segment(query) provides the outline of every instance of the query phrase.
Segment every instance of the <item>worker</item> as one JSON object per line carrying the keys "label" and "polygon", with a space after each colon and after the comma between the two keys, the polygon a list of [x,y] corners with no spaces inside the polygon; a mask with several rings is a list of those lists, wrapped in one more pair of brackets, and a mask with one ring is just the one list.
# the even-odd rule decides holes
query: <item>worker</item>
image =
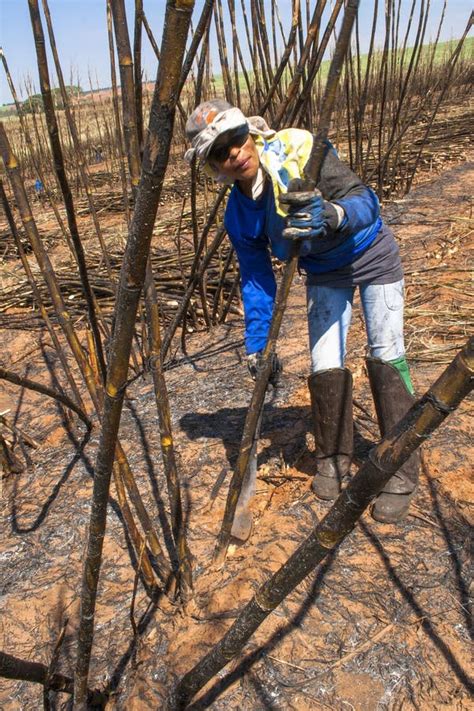
{"label": "worker", "polygon": [[102,146],[98,145],[98,146],[93,145],[92,148],[94,152],[94,162],[97,164],[103,162],[103,151]]}
{"label": "worker", "polygon": [[41,203],[45,195],[45,191],[44,186],[42,182],[38,177],[35,181],[34,187],[36,196]]}
{"label": "worker", "polygon": [[[308,380],[316,447],[316,463],[312,486],[315,496],[325,500],[336,499],[349,472],[353,454],[352,375],[345,366],[346,340],[351,320],[354,292],[358,288],[364,315],[368,343],[367,370],[382,437],[405,413],[414,402],[414,392],[405,355],[403,332],[403,273],[398,247],[392,232],[382,221],[377,196],[339,158],[330,142],[326,140],[326,150],[316,191],[309,194],[303,207],[296,204],[287,189],[291,181],[301,181],[313,144],[313,135],[306,130],[288,128],[275,132],[262,117],[246,117],[240,109],[221,99],[212,99],[199,105],[187,119],[186,134],[191,146],[184,157],[190,162],[195,157],[217,182],[232,185],[225,212],[224,224],[239,261],[245,322],[245,343],[249,370],[255,379],[267,339],[276,291],[271,255],[285,262],[289,257],[293,240],[300,240],[299,269],[306,276],[307,304],[311,373]],[[372,506],[372,515],[378,522],[395,523],[405,518],[418,483],[419,455],[415,452],[385,486]],[[280,366],[274,357],[274,376]]]}

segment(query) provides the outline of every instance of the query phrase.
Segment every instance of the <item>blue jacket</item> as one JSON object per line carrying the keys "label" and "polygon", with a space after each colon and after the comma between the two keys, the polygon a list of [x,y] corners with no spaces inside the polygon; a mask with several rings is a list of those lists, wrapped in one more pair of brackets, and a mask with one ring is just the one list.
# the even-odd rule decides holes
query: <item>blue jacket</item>
{"label": "blue jacket", "polygon": [[[252,200],[243,194],[237,184],[232,188],[226,208],[224,223],[239,260],[245,320],[245,341],[247,354],[261,351],[265,346],[268,334],[276,291],[276,284],[271,262],[271,254],[284,262],[289,256],[291,242],[282,236],[285,220],[276,210],[273,187],[268,180],[265,192],[258,200]],[[368,187],[344,164],[339,160],[333,146],[328,142],[328,147],[317,186],[325,199],[326,237],[304,242],[298,266],[307,273],[324,273],[348,265],[373,242],[382,225],[378,200],[374,192]],[[345,216],[341,224],[337,227],[338,218],[334,202],[343,208]]]}

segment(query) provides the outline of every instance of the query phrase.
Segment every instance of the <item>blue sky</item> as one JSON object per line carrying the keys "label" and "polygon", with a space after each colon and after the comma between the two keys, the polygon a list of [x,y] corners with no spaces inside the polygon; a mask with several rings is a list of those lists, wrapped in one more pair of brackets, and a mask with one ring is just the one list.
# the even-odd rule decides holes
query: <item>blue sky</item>
{"label": "blue sky", "polygon": [[[106,29],[105,0],[50,0],[49,4],[64,74],[68,82],[72,70],[74,77],[79,76],[81,85],[85,90],[89,88],[89,71],[95,88],[97,84],[102,87],[110,85],[110,76]],[[0,0],[0,44],[3,48],[18,92],[25,97],[24,83],[28,76],[37,89],[36,58],[30,23],[27,0]],[[458,38],[463,31],[470,11],[469,3],[464,0],[448,0],[446,15],[441,39]],[[160,41],[166,4],[165,0],[144,0],[145,12],[156,39]],[[359,13],[362,45],[366,45],[371,24],[373,0],[362,0]],[[427,39],[435,37],[442,6],[444,0],[432,0]],[[146,37],[143,38],[144,69],[148,78],[153,79],[156,72],[156,62]],[[291,9],[291,0],[280,0],[279,7],[284,28],[288,27]],[[12,100],[2,71],[0,71],[0,104],[8,103]],[[126,0],[130,31],[133,25],[133,0]],[[203,0],[196,0],[194,22],[199,15]],[[402,0],[406,18],[412,0]],[[385,4],[380,0],[381,11]]]}

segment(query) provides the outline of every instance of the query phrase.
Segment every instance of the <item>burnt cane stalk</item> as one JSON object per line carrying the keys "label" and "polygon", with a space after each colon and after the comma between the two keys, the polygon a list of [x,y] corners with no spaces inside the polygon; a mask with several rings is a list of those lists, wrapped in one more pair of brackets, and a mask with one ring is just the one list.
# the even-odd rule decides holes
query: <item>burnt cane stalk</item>
{"label": "burnt cane stalk", "polygon": [[[47,666],[41,663],[22,659],[0,651],[0,676],[6,678],[20,680],[43,685],[45,689],[72,694],[73,690],[73,682],[72,678],[56,672],[52,674]],[[108,700],[106,694],[95,690],[87,690],[87,697],[88,703],[95,708],[103,708]]]}
{"label": "burnt cane stalk", "polygon": [[[154,356],[156,347],[161,348],[161,337],[158,313],[158,302],[150,258],[148,258],[145,280],[145,298],[150,350],[153,355],[152,361],[156,366],[152,368],[154,389],[160,426],[161,444],[171,510],[173,532],[177,548],[180,588],[185,599],[190,597],[192,586],[192,580],[189,550],[186,543],[182,518],[182,509],[173,440],[171,433],[171,420],[166,383],[161,371],[161,363]],[[122,85],[122,99],[123,115],[129,117],[131,130],[137,122],[134,88],[129,82]],[[126,22],[115,23],[115,33],[121,66],[129,67],[130,57],[123,53],[129,45]],[[137,142],[130,140],[127,146],[132,185],[138,184],[140,174],[135,172],[140,166],[140,155],[129,155],[137,149]],[[178,88],[175,94],[180,94]],[[136,195],[136,189],[132,192]],[[180,82],[182,77],[181,69]]]}
{"label": "burnt cane stalk", "polygon": [[274,123],[278,125],[282,122],[288,108],[296,98],[297,96],[301,80],[304,76],[304,71],[307,63],[310,58],[311,50],[319,33],[321,21],[321,17],[326,3],[325,0],[318,0],[315,7],[310,25],[309,25],[307,35],[298,65],[292,79],[284,98],[278,108]]}
{"label": "burnt cane stalk", "polygon": [[17,250],[28,280],[32,293],[33,298],[40,312],[60,361],[64,372],[78,406],[85,412],[85,406],[68,362],[63,348],[53,325],[50,319],[45,305],[30,266],[21,242],[2,182],[0,179],[0,197],[15,243]]}
{"label": "burnt cane stalk", "polygon": [[[15,197],[24,227],[47,287],[56,316],[78,365],[97,413],[101,418],[103,406],[103,394],[100,384],[96,382],[95,376],[76,333],[57,280],[53,267],[43,244],[33,217],[24,186],[21,179],[16,158],[11,150],[3,124],[0,121],[0,151]],[[155,557],[161,579],[167,581],[170,574],[169,566],[162,553],[160,543],[154,531],[151,520],[142,501],[135,481],[120,443],[117,441],[117,458],[116,465],[120,470],[119,474],[126,485]],[[139,541],[137,551],[141,551],[143,542]],[[148,579],[148,586],[152,587],[152,581]]]}
{"label": "burnt cane stalk", "polygon": [[109,52],[109,57],[111,70],[112,102],[118,157],[119,169],[127,226],[130,226],[130,213],[128,193],[124,161],[123,136],[120,121],[120,117],[118,99],[114,43],[112,29],[112,17],[111,13],[110,0],[107,0],[106,12],[107,18],[107,28]]}
{"label": "burnt cane stalk", "polygon": [[[291,285],[298,262],[300,244],[295,240],[290,257],[284,268],[282,279],[277,292],[269,333],[262,360],[262,369],[256,381],[246,418],[237,464],[230,484],[223,521],[217,541],[214,560],[219,565],[225,560],[237,504],[247,470],[259,417],[264,401],[272,366],[272,356],[274,352]],[[348,0],[341,28],[330,67],[324,96],[318,131],[314,139],[312,151],[304,172],[304,186],[301,190],[312,191],[317,184],[325,150],[325,142],[328,132],[340,74],[349,43],[353,24],[358,8],[359,0]]]}
{"label": "burnt cane stalk", "polygon": [[174,711],[184,709],[199,690],[240,652],[250,637],[269,615],[302,580],[338,546],[353,529],[359,518],[391,477],[409,457],[458,406],[474,387],[474,338],[471,338],[425,395],[420,399],[370,453],[367,460],[340,495],[326,515],[306,539],[272,577],[261,586],[223,637],[198,664],[181,679],[171,699],[170,706]]}
{"label": "burnt cane stalk", "polygon": [[110,351],[105,392],[101,435],[97,455],[87,551],[83,574],[81,601],[81,611],[74,692],[74,710],[78,711],[86,709],[87,683],[94,627],[94,614],[105,530],[110,481],[127,377],[130,353],[140,296],[145,280],[145,274],[153,228],[169,156],[181,69],[188,31],[194,4],[193,0],[167,0],[161,56],[151,109],[149,127],[135,209],[131,224],[120,277],[120,283],[115,312],[115,326]]}
{"label": "burnt cane stalk", "polygon": [[[253,97],[252,96],[252,89],[249,76],[247,71],[240,44],[239,37],[239,33],[237,27],[235,12],[235,0],[227,0],[232,30],[232,36],[234,60],[234,67],[236,87],[238,101],[240,106],[240,81],[238,69],[236,62],[236,55],[238,57],[244,78],[250,102],[250,106],[252,106]],[[196,104],[200,102],[201,84],[204,77],[203,71],[198,71],[198,75],[196,91]]]}
{"label": "burnt cane stalk", "polygon": [[180,484],[173,439],[168,392],[161,361],[161,331],[160,327],[158,302],[151,264],[148,259],[145,287],[145,299],[148,329],[149,365],[153,377],[154,389],[159,421],[160,437],[160,443],[170,505],[173,536],[177,551],[178,573],[178,584],[184,602],[192,596],[192,573],[191,556],[186,540]]}
{"label": "burnt cane stalk", "polygon": [[298,95],[296,100],[291,108],[291,113],[287,122],[291,125],[295,124],[300,125],[303,116],[310,102],[314,79],[319,69],[331,35],[334,29],[342,4],[342,0],[336,0],[320,43],[308,69],[308,78]]}
{"label": "burnt cane stalk", "polygon": [[189,49],[184,60],[180,78],[179,93],[181,93],[195,58],[200,45],[209,28],[213,8],[215,0],[205,0],[200,17],[192,38]]}
{"label": "burnt cane stalk", "polygon": [[63,393],[59,392],[25,377],[19,375],[0,366],[0,378],[9,382],[45,395],[54,399],[75,412],[86,425],[90,431],[92,423],[83,410],[67,396]]}
{"label": "burnt cane stalk", "polygon": [[295,43],[298,24],[300,5],[300,0],[293,0],[293,4],[291,28],[284,52],[275,73],[272,84],[264,102],[260,108],[260,111],[263,115],[268,108],[279,84],[284,71],[289,61],[290,55]]}
{"label": "burnt cane stalk", "polygon": [[122,101],[124,134],[127,157],[129,162],[129,168],[132,190],[133,192],[139,183],[140,169],[140,148],[138,140],[137,123],[135,102],[134,73],[132,54],[129,38],[124,0],[115,0],[111,5],[119,63],[122,92],[131,97],[131,101]]}
{"label": "burnt cane stalk", "polygon": [[431,130],[433,123],[446,92],[451,82],[451,77],[465,40],[474,23],[474,12],[471,12],[463,34],[452,56],[449,61],[443,87],[439,94],[435,107],[426,127],[424,134],[420,143],[420,147],[411,170],[411,174],[408,180],[406,189],[407,193],[411,188],[412,182],[416,173],[422,152],[426,144],[428,136]]}
{"label": "burnt cane stalk", "polygon": [[135,16],[134,31],[133,54],[134,87],[135,97],[135,107],[136,121],[138,145],[141,147],[143,143],[143,113],[142,90],[142,69],[141,64],[142,42],[142,28],[143,6],[143,0],[135,0]]}
{"label": "burnt cane stalk", "polygon": [[231,74],[228,59],[224,28],[222,6],[221,0],[216,0],[216,9],[214,13],[214,21],[219,55],[225,95],[226,100],[231,104],[235,104],[235,102]]}
{"label": "burnt cane stalk", "polygon": [[100,411],[100,400],[94,380],[93,373],[86,358],[74,328],[71,317],[67,310],[65,302],[58,283],[54,269],[43,243],[33,216],[26,192],[20,173],[17,159],[11,149],[3,123],[0,121],[0,153],[12,188],[16,203],[26,234],[31,245],[40,270],[48,289],[49,294],[56,316],[78,365],[82,376],[97,410]]}
{"label": "burnt cane stalk", "polygon": [[33,144],[32,138],[24,114],[24,110],[23,106],[20,102],[10,73],[5,55],[1,47],[0,50],[0,55],[11,94],[14,101],[21,130],[29,151],[32,165],[38,177],[41,181],[44,187],[45,192],[61,231],[72,253],[74,248],[70,242],[70,237],[62,219],[44,174],[42,161],[37,156]]}
{"label": "burnt cane stalk", "polygon": [[[42,4],[47,26],[51,49],[60,89],[65,115],[69,128],[79,172],[88,203],[90,212],[96,233],[104,259],[108,275],[112,284],[114,281],[106,245],[102,233],[92,194],[87,166],[81,143],[78,129],[72,112],[70,106],[70,102],[65,83],[56,44],[53,26],[48,3],[48,0],[42,0]],[[100,357],[100,353],[98,353],[99,367],[102,368]]]}
{"label": "burnt cane stalk", "polygon": [[36,50],[41,93],[43,98],[44,110],[54,163],[54,168],[63,196],[71,238],[74,246],[75,255],[79,270],[90,323],[100,364],[101,372],[105,379],[105,361],[97,319],[95,300],[89,281],[84,252],[77,225],[74,204],[71,190],[65,169],[62,149],[60,141],[59,130],[51,90],[44,36],[38,4],[38,0],[28,0],[30,15]]}
{"label": "burnt cane stalk", "polygon": [[164,360],[170,348],[173,336],[176,331],[179,324],[184,317],[188,308],[189,303],[197,285],[205,272],[210,263],[213,256],[223,241],[226,233],[224,228],[218,229],[211,244],[201,259],[201,255],[206,245],[207,236],[211,228],[217,213],[217,209],[224,198],[228,188],[223,186],[220,190],[214,204],[214,208],[203,230],[199,244],[196,250],[192,267],[185,293],[182,298],[175,315],[165,334],[162,347],[162,360]]}

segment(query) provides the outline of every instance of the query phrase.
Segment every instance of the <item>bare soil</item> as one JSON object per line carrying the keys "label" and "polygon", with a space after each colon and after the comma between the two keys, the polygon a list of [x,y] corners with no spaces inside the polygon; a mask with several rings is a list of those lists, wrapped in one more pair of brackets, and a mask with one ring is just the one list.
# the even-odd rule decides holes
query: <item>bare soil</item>
{"label": "bare soil", "polygon": [[[263,624],[241,655],[211,682],[193,708],[311,711],[315,709],[394,710],[471,709],[470,690],[469,526],[472,521],[472,399],[464,401],[425,445],[420,488],[407,520],[398,526],[376,524],[367,512],[351,535]],[[166,373],[184,493],[189,544],[194,557],[195,597],[184,611],[163,600],[151,605],[140,585],[131,611],[136,563],[112,489],[97,612],[90,686],[107,687],[112,693],[108,708],[132,711],[161,708],[171,686],[217,641],[261,582],[280,566],[330,507],[310,494],[314,444],[312,439],[306,376],[309,368],[303,278],[296,278],[279,343],[285,371],[275,398],[266,407],[259,450],[259,478],[254,502],[255,526],[249,543],[232,549],[225,568],[216,572],[210,564],[252,387],[244,363],[242,321],[236,317],[209,332],[189,336],[189,357],[178,359]],[[60,658],[60,670],[72,674],[82,568],[98,428],[86,439],[80,425],[70,422],[56,404],[40,395],[1,383],[0,410],[40,444],[35,450],[17,438],[14,450],[24,469],[3,479],[0,555],[2,590],[0,622],[1,649],[16,656],[48,664],[62,626],[69,620]],[[407,284],[407,341],[416,391],[423,393],[472,333],[472,185],[474,162],[465,161],[418,185],[407,198],[385,205],[384,212],[401,245]],[[159,450],[159,434],[151,380],[147,375],[130,386],[120,434],[143,495],[158,528],[168,506]],[[7,368],[55,385],[58,365],[45,334],[3,329],[2,360]],[[378,435],[364,365],[365,341],[360,309],[356,303],[347,362],[355,377],[355,422],[361,437],[376,442]],[[28,683],[0,679],[0,707],[6,711],[35,711],[42,706],[42,689]],[[51,708],[69,708],[67,696],[58,694]],[[10,264],[3,271],[4,282],[17,266]],[[131,614],[139,628],[134,636]]]}

